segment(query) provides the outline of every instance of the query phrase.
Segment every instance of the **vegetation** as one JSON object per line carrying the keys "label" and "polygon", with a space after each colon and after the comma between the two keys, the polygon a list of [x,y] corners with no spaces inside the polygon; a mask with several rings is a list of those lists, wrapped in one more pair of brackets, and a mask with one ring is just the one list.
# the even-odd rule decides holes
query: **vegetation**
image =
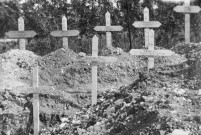
{"label": "vegetation", "polygon": [[[5,32],[9,30],[17,30],[17,20],[19,16],[24,16],[26,30],[35,30],[38,34],[35,38],[29,41],[28,49],[33,51],[40,55],[44,55],[61,47],[62,40],[60,40],[51,37],[49,33],[52,31],[61,29],[61,19],[64,14],[68,19],[68,29],[76,29],[80,31],[80,35],[69,39],[70,48],[76,52],[82,51],[90,54],[90,47],[91,37],[95,34],[94,27],[98,25],[105,25],[105,19],[104,14],[108,11],[111,13],[112,25],[120,25],[124,27],[124,31],[112,33],[114,41],[113,46],[120,47],[128,51],[132,48],[141,48],[144,43],[143,37],[144,33],[143,29],[137,29],[132,26],[133,22],[143,20],[143,8],[147,6],[150,10],[150,20],[156,20],[161,22],[162,26],[156,29],[156,45],[161,47],[170,48],[179,42],[184,41],[184,15],[176,12],[172,9],[179,4],[173,3],[166,3],[160,0],[146,0],[142,3],[138,0],[118,0],[117,7],[114,7],[112,3],[107,0],[72,0],[71,5],[65,0],[56,1],[54,0],[45,0],[41,1],[35,0],[29,0],[27,3],[21,4],[16,0],[12,0],[8,2],[0,2],[0,36],[4,37]],[[199,42],[200,35],[199,33],[200,29],[199,27],[200,21],[199,13],[191,16],[193,24],[191,23],[192,32],[191,37],[192,42]],[[104,40],[104,33],[96,33],[101,37],[101,41]],[[197,0],[192,4],[197,5],[201,5],[201,3]],[[104,43],[101,43],[100,48],[104,47]],[[153,8],[155,4],[159,8]]]}

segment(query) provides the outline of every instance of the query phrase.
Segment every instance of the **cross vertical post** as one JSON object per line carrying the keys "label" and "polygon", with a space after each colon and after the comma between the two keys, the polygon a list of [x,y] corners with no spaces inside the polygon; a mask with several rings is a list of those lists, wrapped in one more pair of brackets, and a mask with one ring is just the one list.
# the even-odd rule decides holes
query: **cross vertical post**
{"label": "cross vertical post", "polygon": [[92,56],[80,56],[78,60],[77,58],[78,61],[83,61],[90,62],[92,67],[92,101],[91,105],[96,105],[97,103],[97,97],[98,89],[97,68],[99,64],[104,63],[112,63],[118,60],[117,59],[117,58],[109,56],[110,57],[104,56],[98,56],[98,37],[95,35],[92,40]]}
{"label": "cross vertical post", "polygon": [[154,57],[157,56],[170,56],[174,54],[172,53],[175,53],[170,50],[154,50],[154,43],[155,45],[154,38],[154,30],[152,29],[150,29],[148,35],[149,35],[148,50],[146,49],[131,49],[130,52],[131,55],[146,56],[148,57],[148,64],[147,69],[149,70],[153,68],[154,68]]}
{"label": "cross vertical post", "polygon": [[112,45],[112,37],[111,32],[114,31],[120,31],[124,28],[120,26],[111,26],[111,16],[109,12],[107,11],[105,15],[106,26],[97,26],[93,29],[96,31],[106,32],[106,45],[107,47],[111,47]]}
{"label": "cross vertical post", "polygon": [[157,21],[150,21],[149,16],[149,10],[146,6],[146,8],[144,8],[144,21],[135,21],[133,24],[134,27],[139,28],[144,28],[145,42],[145,47],[148,48],[149,44],[149,32],[150,28],[157,28],[161,26],[161,23]]}
{"label": "cross vertical post", "polygon": [[[40,127],[39,112],[39,93],[33,93],[33,114],[34,130],[34,135],[39,135]],[[38,70],[38,66],[37,64],[35,68],[34,66],[33,73],[33,87],[36,88],[39,86]]]}
{"label": "cross vertical post", "polygon": [[[18,30],[20,31],[24,31],[25,27],[24,29],[24,21],[23,17],[20,17],[18,20]],[[24,39],[19,39],[20,50],[26,50],[26,46],[25,48],[26,44],[26,40]]]}
{"label": "cross vertical post", "polygon": [[39,116],[40,112],[39,103],[39,94],[49,94],[54,92],[54,87],[52,86],[40,86],[39,88],[39,71],[38,64],[36,64],[32,72],[33,73],[32,82],[32,87],[18,87],[13,90],[14,91],[18,93],[29,94],[33,94],[33,103],[32,101],[33,107],[33,115],[34,135],[39,135],[40,129],[40,121]]}
{"label": "cross vertical post", "polygon": [[[92,105],[95,105],[97,102],[97,80],[98,82],[97,77],[97,63],[96,61],[92,61]],[[92,40],[92,57],[98,57],[98,37],[95,35]]]}
{"label": "cross vertical post", "polygon": [[69,49],[68,41],[68,37],[72,36],[76,36],[79,35],[79,31],[77,30],[68,30],[67,27],[68,29],[67,23],[67,19],[64,15],[62,18],[62,29],[61,31],[57,30],[51,32],[50,35],[53,37],[62,37],[63,43],[63,47],[65,50]]}
{"label": "cross vertical post", "polygon": [[190,6],[190,0],[185,0],[184,5],[182,6],[176,6],[174,9],[174,11],[182,13],[186,14],[185,15],[185,43],[190,43],[190,14],[193,13],[197,13],[201,11],[199,10],[201,10],[199,6]]}
{"label": "cross vertical post", "polygon": [[25,50],[26,48],[26,39],[28,38],[32,38],[36,35],[35,31],[25,31],[24,22],[24,21],[23,17],[19,17],[18,20],[18,31],[9,31],[5,33],[5,36],[8,38],[19,39],[19,46],[20,50]]}
{"label": "cross vertical post", "polygon": [[[185,43],[190,43],[190,13],[186,13],[188,14],[185,14]],[[184,6],[190,6],[190,0],[185,0]]]}
{"label": "cross vertical post", "polygon": [[[67,31],[67,19],[64,15],[62,18],[62,31]],[[64,49],[68,49],[68,37],[63,37],[62,41],[63,39],[63,45]]]}
{"label": "cross vertical post", "polygon": [[[111,47],[112,45],[112,37],[111,32],[106,32],[106,43],[107,47]],[[106,22],[106,26],[111,26],[111,17],[109,12],[107,11],[105,15]]]}
{"label": "cross vertical post", "polygon": [[[147,49],[149,42],[149,28],[145,28],[144,30],[145,40],[145,46]],[[149,9],[146,7],[144,10],[144,22],[149,22]]]}
{"label": "cross vertical post", "polygon": [[149,10],[146,6],[146,8],[144,8],[144,21],[135,21],[133,24],[134,27],[139,28],[144,28],[145,42],[145,50],[141,49],[131,49],[130,51],[131,55],[144,55],[148,57],[148,64],[147,68],[148,70],[152,68],[154,68],[154,56],[168,56],[172,55],[173,52],[166,50],[154,50],[154,43],[155,45],[154,38],[154,30],[150,28],[157,28],[161,26],[161,23],[157,21],[150,21],[149,16]]}
{"label": "cross vertical post", "polygon": [[155,39],[154,38],[154,30],[152,29],[150,29],[148,35],[149,36],[148,40],[149,38],[148,43],[148,49],[132,49],[130,50],[130,54],[133,55],[143,56],[143,55],[148,57],[148,64],[147,69],[149,70],[153,68],[154,68],[154,57],[157,56],[170,56],[174,54],[172,53],[175,53],[170,50],[154,50]]}
{"label": "cross vertical post", "polygon": [[[147,39],[149,39],[148,46],[148,50],[154,51],[154,43],[155,45],[154,40],[154,31],[155,30],[151,29],[147,32],[150,32],[148,34],[149,38]],[[154,58],[153,57],[149,57],[148,60],[148,70],[154,68]]]}

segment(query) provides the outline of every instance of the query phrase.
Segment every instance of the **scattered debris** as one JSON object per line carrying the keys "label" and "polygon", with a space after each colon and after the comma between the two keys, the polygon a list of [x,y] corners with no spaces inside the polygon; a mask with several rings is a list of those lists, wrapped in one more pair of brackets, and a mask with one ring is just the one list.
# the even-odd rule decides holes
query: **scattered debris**
{"label": "scattered debris", "polygon": [[[139,133],[167,134],[172,133],[174,129],[186,129],[194,133],[199,133],[201,129],[199,127],[200,119],[196,116],[200,116],[200,98],[186,86],[184,80],[180,78],[180,74],[184,71],[186,57],[177,54],[171,57],[162,57],[156,58],[156,68],[149,72],[144,71],[146,68],[146,58],[140,57],[132,56],[119,48],[106,48],[102,55],[109,55],[114,56],[119,60],[113,64],[103,64],[99,66],[98,80],[99,86],[98,105],[90,108],[91,84],[91,68],[90,63],[77,61],[78,55],[70,50],[60,49],[43,57],[38,56],[31,52],[19,50],[12,50],[6,53],[0,55],[2,62],[0,73],[0,80],[4,80],[0,84],[1,88],[0,95],[0,125],[0,131],[5,134],[9,131],[11,134],[18,133],[23,135],[32,132],[31,114],[32,106],[31,101],[33,96],[24,94],[18,94],[14,92],[17,87],[30,87],[32,78],[32,68],[37,59],[40,67],[40,85],[53,85],[57,94],[48,96],[44,95],[40,95],[40,119],[42,124],[41,133],[46,134],[54,133],[55,134],[64,134],[69,135],[81,133],[94,133],[98,134],[113,133],[129,134],[127,131]],[[165,73],[174,73],[178,71],[182,71],[174,76],[170,76]]]}

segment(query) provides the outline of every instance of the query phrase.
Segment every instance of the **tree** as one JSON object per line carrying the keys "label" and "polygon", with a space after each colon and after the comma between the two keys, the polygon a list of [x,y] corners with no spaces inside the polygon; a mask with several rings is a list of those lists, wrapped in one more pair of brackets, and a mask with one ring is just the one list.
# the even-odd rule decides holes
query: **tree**
{"label": "tree", "polygon": [[7,3],[0,2],[0,29],[1,29],[0,33],[0,37],[4,37],[5,36],[5,32],[6,32],[10,29],[17,29],[17,20],[19,16],[20,12],[18,3],[15,1],[11,1],[9,2],[5,2]]}
{"label": "tree", "polygon": [[[40,54],[45,54],[55,50],[61,47],[61,40],[50,37],[50,32],[54,30],[61,30],[61,19],[63,15],[67,16],[68,20],[68,29],[76,29],[80,31],[80,36],[84,35],[88,41],[95,34],[94,27],[98,25],[105,25],[105,14],[108,10],[111,13],[112,25],[120,25],[124,28],[122,32],[121,38],[119,38],[120,33],[114,33],[113,38],[115,42],[114,46],[117,46],[129,50],[132,48],[141,48],[144,44],[144,33],[143,29],[136,29],[131,25],[136,21],[143,21],[143,11],[144,7],[148,7],[150,10],[150,20],[155,20],[161,22],[162,26],[159,28],[155,29],[156,35],[156,45],[161,47],[170,48],[178,42],[184,41],[183,30],[184,32],[184,15],[176,13],[173,9],[178,4],[174,3],[166,3],[160,0],[146,0],[142,3],[138,0],[118,0],[117,2],[118,8],[113,7],[111,3],[107,0],[72,0],[72,3],[70,4],[65,0],[55,1],[57,0],[45,0],[41,1],[35,0],[29,0],[28,2],[21,5],[15,0],[8,2],[4,3],[0,3],[0,19],[1,23],[0,24],[1,31],[0,35],[4,36],[5,31],[17,29],[17,20],[20,15],[23,15],[25,19],[25,26],[27,30],[33,30],[37,32],[38,36],[32,40],[29,45],[29,49]],[[193,41],[198,41],[201,36],[199,26],[200,22],[195,18],[201,18],[198,13],[197,15],[192,16],[192,33]],[[80,52],[79,47],[83,51],[87,51],[88,47],[82,45],[82,41],[78,38],[74,38],[69,41],[74,43],[71,49],[75,50],[75,46]],[[199,0],[195,1],[195,5],[201,5],[200,1]],[[157,5],[159,8],[154,9],[152,5]],[[127,38],[129,40],[123,40],[123,38]],[[123,42],[120,45],[119,42]]]}

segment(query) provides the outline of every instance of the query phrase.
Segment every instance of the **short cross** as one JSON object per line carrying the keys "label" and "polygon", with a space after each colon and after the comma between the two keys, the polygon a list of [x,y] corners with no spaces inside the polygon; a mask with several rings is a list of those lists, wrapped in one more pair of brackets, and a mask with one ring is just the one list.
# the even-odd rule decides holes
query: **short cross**
{"label": "short cross", "polygon": [[93,29],[96,31],[99,31],[106,32],[106,43],[107,47],[112,46],[112,39],[111,32],[114,31],[120,31],[124,28],[121,26],[111,26],[111,17],[109,12],[108,11],[105,15],[106,22],[106,26],[97,26]]}
{"label": "short cross", "polygon": [[67,19],[64,15],[62,18],[62,31],[57,31],[59,30],[55,31],[52,31],[50,34],[51,36],[56,37],[63,37],[63,48],[68,49],[68,37],[71,36],[75,36],[79,35],[79,31],[77,30],[67,30]]}
{"label": "short cross", "polygon": [[182,13],[185,13],[185,43],[190,43],[190,14],[193,13],[197,13],[201,11],[199,10],[201,10],[199,6],[190,6],[190,0],[185,0],[184,6],[176,6],[174,9],[174,11]]}
{"label": "short cross", "polygon": [[39,128],[40,123],[39,116],[39,94],[49,94],[54,92],[54,88],[50,86],[41,86],[39,87],[38,65],[36,65],[36,66],[33,70],[33,82],[32,86],[34,87],[20,87],[14,90],[18,93],[31,94],[33,94],[33,115],[34,131],[34,135],[39,135],[40,127]]}
{"label": "short cross", "polygon": [[95,105],[97,102],[97,80],[98,82],[97,77],[97,65],[100,63],[111,63],[116,61],[118,59],[114,57],[98,56],[98,37],[95,35],[92,40],[92,56],[87,56],[83,57],[78,61],[88,61],[92,63],[91,66],[92,64],[92,105]]}
{"label": "short cross", "polygon": [[143,55],[149,57],[148,60],[148,70],[152,68],[154,68],[154,58],[152,57],[157,56],[169,56],[173,55],[173,52],[169,50],[154,50],[154,30],[150,29],[148,34],[149,36],[148,46],[148,50],[138,49],[131,49],[130,52],[131,55]]}
{"label": "short cross", "polygon": [[145,45],[146,49],[148,47],[149,39],[148,40],[149,36],[148,33],[149,35],[149,28],[156,28],[160,27],[161,23],[157,21],[149,21],[149,9],[146,7],[144,10],[144,21],[135,21],[133,24],[134,27],[139,28],[145,28],[144,33],[145,31]]}
{"label": "short cross", "polygon": [[35,36],[37,34],[33,31],[24,31],[24,20],[21,16],[18,20],[18,30],[20,31],[9,31],[5,34],[8,38],[19,39],[19,43],[20,47],[21,50],[25,50],[26,48],[26,40],[24,39],[29,38],[31,38]]}

